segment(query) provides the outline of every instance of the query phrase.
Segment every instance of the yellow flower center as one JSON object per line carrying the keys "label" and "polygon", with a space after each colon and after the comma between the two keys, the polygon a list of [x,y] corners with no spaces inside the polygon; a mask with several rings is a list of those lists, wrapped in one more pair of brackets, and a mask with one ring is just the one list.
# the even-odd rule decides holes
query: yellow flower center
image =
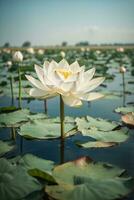
{"label": "yellow flower center", "polygon": [[64,69],[56,69],[56,72],[64,77],[64,79],[66,79],[73,74],[72,72]]}

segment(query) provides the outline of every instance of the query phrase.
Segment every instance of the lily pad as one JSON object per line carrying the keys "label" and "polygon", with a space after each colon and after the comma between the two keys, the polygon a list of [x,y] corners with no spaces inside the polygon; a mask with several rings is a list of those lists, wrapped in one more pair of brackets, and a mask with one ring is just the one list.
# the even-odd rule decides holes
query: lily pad
{"label": "lily pad", "polygon": [[30,111],[26,109],[20,109],[22,110],[18,110],[13,112],[0,114],[0,127],[12,127],[12,126],[16,127],[20,126],[20,123],[23,122],[28,121],[28,118],[27,117],[30,113]]}
{"label": "lily pad", "polygon": [[11,111],[7,113],[7,110],[6,113],[4,113],[0,114],[0,127],[18,127],[23,123],[31,120],[42,119],[48,118],[46,117],[48,116],[43,113],[29,113],[31,112],[27,109],[20,109],[22,110],[18,110],[11,112]]}
{"label": "lily pad", "polygon": [[29,174],[32,176],[37,177],[43,178],[44,179],[50,182],[55,182],[54,178],[52,176],[52,170],[54,167],[54,162],[49,160],[46,160],[31,154],[27,154],[22,157],[19,156],[14,159],[10,159],[12,160],[10,161],[12,164],[16,164],[27,169]]}
{"label": "lily pad", "polygon": [[18,110],[15,106],[9,106],[7,107],[1,107],[0,109],[0,113],[6,113],[7,111],[7,113]]}
{"label": "lily pad", "polygon": [[126,114],[130,112],[134,112],[134,106],[129,106],[127,107],[119,107],[115,109],[115,112],[123,114]]}
{"label": "lily pad", "polygon": [[[45,119],[43,120],[36,120],[26,123],[20,127],[20,131],[18,132],[20,135],[30,139],[52,139],[59,138],[60,136],[60,123],[57,123],[53,122],[53,119]],[[71,129],[74,129],[74,124],[69,123],[65,123],[65,135],[66,137],[71,135],[74,134],[75,131]]]}
{"label": "lily pad", "polygon": [[116,143],[112,142],[105,142],[99,141],[95,141],[83,142],[85,143],[78,141],[76,142],[75,143],[75,144],[81,147],[86,148],[102,148],[111,147],[116,145]]}
{"label": "lily pad", "polygon": [[119,126],[118,124],[114,122],[110,122],[110,121],[99,118],[95,118],[88,116],[85,118],[76,118],[76,120],[75,121],[79,131],[82,131],[83,129],[96,128],[97,130],[106,131],[110,131],[114,129]]}
{"label": "lily pad", "polygon": [[128,125],[134,126],[134,112],[131,112],[127,114],[122,116],[121,118],[124,123]]}
{"label": "lily pad", "polygon": [[129,137],[128,129],[123,128],[119,130],[109,131],[101,131],[97,130],[94,128],[90,129],[88,129],[82,130],[82,135],[87,136],[88,136],[95,139],[99,141],[107,142],[120,143],[126,141]]}
{"label": "lily pad", "polygon": [[13,200],[17,200],[23,198],[32,192],[41,190],[42,186],[41,185],[36,179],[29,175],[28,174],[26,170],[22,167],[15,165],[17,166],[12,165],[7,159],[1,158],[0,161],[0,196],[1,200],[6,200],[8,199]]}
{"label": "lily pad", "polygon": [[0,141],[0,156],[2,156],[6,153],[12,150],[13,150],[14,146],[11,142],[5,142],[1,140]]}
{"label": "lily pad", "polygon": [[117,199],[121,198],[126,195],[132,190],[133,186],[133,182],[131,179],[131,177],[123,176],[123,173],[125,170],[119,168],[105,163],[98,163],[92,162],[86,157],[84,157],[80,158],[80,159],[60,165],[54,168],[53,175],[58,184],[57,186],[47,186],[45,191],[52,197],[55,199],[62,200],[69,200],[67,199],[76,200],[90,200],[88,199],[97,200],[110,200]]}

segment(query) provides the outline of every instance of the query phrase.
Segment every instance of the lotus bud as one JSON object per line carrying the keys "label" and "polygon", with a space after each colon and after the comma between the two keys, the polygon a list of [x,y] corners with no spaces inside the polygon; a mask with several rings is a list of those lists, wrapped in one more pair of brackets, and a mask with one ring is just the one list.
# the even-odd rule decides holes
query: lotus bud
{"label": "lotus bud", "polygon": [[66,55],[64,51],[61,51],[60,54],[63,59]]}
{"label": "lotus bud", "polygon": [[43,55],[44,54],[44,50],[43,49],[39,49],[37,53],[40,55]]}
{"label": "lotus bud", "polygon": [[12,62],[11,61],[7,61],[6,64],[9,68],[10,67],[12,66]]}
{"label": "lotus bud", "polygon": [[126,68],[122,66],[119,68],[120,73],[125,73],[126,72]]}
{"label": "lotus bud", "polygon": [[124,52],[124,48],[120,47],[116,49],[118,50],[116,51],[120,52]]}
{"label": "lotus bud", "polygon": [[33,54],[35,53],[33,48],[28,48],[27,51],[28,53]]}
{"label": "lotus bud", "polygon": [[23,55],[20,51],[16,51],[13,55],[13,60],[16,62],[22,62],[23,60]]}
{"label": "lotus bud", "polygon": [[99,54],[102,52],[100,50],[96,50],[96,53]]}

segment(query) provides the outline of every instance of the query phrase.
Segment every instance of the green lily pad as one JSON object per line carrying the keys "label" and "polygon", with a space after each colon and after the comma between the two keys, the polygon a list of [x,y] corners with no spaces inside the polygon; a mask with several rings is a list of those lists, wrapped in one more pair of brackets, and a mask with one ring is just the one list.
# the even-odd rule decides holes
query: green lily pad
{"label": "green lily pad", "polygon": [[97,130],[106,131],[110,131],[114,129],[119,126],[118,124],[114,122],[110,122],[110,121],[99,118],[95,118],[88,116],[85,118],[76,118],[76,120],[75,121],[79,131],[82,131],[83,129],[96,128]]}
{"label": "green lily pad", "polygon": [[20,123],[23,122],[28,121],[28,118],[27,117],[30,113],[30,111],[26,109],[21,109],[23,110],[18,110],[13,112],[0,114],[0,127],[16,127],[20,126]]}
{"label": "green lily pad", "polygon": [[116,145],[116,143],[112,142],[106,142],[98,141],[94,141],[84,142],[79,141],[75,142],[75,144],[81,147],[86,148],[102,148],[111,147]]}
{"label": "green lily pad", "polygon": [[1,200],[6,200],[8,199],[13,200],[17,200],[23,198],[32,192],[41,190],[42,187],[40,183],[34,178],[30,176],[24,168],[16,165],[17,166],[12,165],[7,159],[1,158],[0,161],[0,196]]}
{"label": "green lily pad", "polygon": [[54,168],[53,173],[53,175],[58,184],[59,185],[53,186],[47,186],[45,191],[52,197],[55,199],[62,200],[69,200],[67,199],[76,200],[90,200],[88,199],[97,200],[110,200],[117,199],[121,198],[125,196],[132,190],[133,186],[133,182],[130,177],[126,176],[124,178],[123,174],[124,170],[114,166],[104,163],[98,163],[92,162],[86,157],[85,157],[80,158],[80,159],[60,165]]}
{"label": "green lily pad", "polygon": [[19,156],[14,159],[11,159],[11,163],[14,164],[20,165],[20,166],[25,168],[29,171],[28,172],[31,176],[38,177],[42,178],[50,182],[55,182],[54,178],[52,176],[52,170],[54,167],[54,162],[52,161],[43,159],[31,154],[27,154],[22,157]]}
{"label": "green lily pad", "polygon": [[6,153],[12,150],[13,150],[14,146],[11,142],[5,142],[1,140],[0,141],[0,156],[2,156]]}
{"label": "green lily pad", "polygon": [[6,113],[4,113],[0,114],[0,127],[18,127],[23,123],[31,120],[42,119],[48,118],[46,117],[48,116],[43,113],[29,113],[31,112],[27,109],[20,109],[22,110],[18,110],[11,112],[11,111],[7,113],[7,110]]}
{"label": "green lily pad", "polygon": [[[26,123],[20,127],[20,131],[18,132],[20,135],[30,139],[52,139],[59,138],[60,136],[60,123],[57,123],[53,122],[53,119],[45,119],[43,120],[36,120]],[[65,123],[65,135],[66,137],[71,135],[74,134],[74,130],[71,130],[74,128],[74,124],[69,123]]]}
{"label": "green lily pad", "polygon": [[129,106],[127,107],[119,107],[115,109],[115,112],[123,114],[126,114],[130,112],[134,112],[134,106]]}
{"label": "green lily pad", "polygon": [[7,111],[7,113],[18,110],[15,106],[9,106],[7,107],[1,107],[0,109],[0,113],[6,113]]}
{"label": "green lily pad", "polygon": [[100,131],[94,128],[90,129],[86,129],[82,130],[82,135],[84,136],[88,136],[92,138],[97,140],[98,141],[107,142],[120,143],[126,141],[129,137],[128,129],[124,128],[120,129],[121,130],[107,131]]}

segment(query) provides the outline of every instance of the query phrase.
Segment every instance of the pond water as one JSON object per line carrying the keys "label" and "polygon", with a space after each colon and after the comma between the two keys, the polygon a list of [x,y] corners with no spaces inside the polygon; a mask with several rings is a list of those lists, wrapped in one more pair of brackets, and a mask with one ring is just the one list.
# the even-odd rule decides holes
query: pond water
{"label": "pond water", "polygon": [[[76,159],[83,156],[87,156],[91,157],[95,161],[104,161],[118,166],[127,170],[128,174],[134,177],[134,136],[133,129],[130,129],[131,136],[127,141],[116,146],[107,148],[93,148],[87,149],[81,148],[75,145],[75,142],[78,140],[84,141],[87,139],[79,133],[76,135],[65,139],[64,144],[64,152],[61,153],[61,147],[59,139],[51,140],[28,140],[17,135],[16,140],[16,148],[12,151],[6,154],[6,158],[10,158],[20,154],[22,155],[27,153],[31,153],[35,155],[39,156],[45,159],[52,160],[58,164],[61,160],[61,156],[64,157],[64,162]],[[120,96],[122,97],[116,98],[102,99],[91,102],[84,102],[83,106],[79,108],[72,108],[65,105],[65,115],[67,116],[80,117],[84,116],[89,115],[93,117],[99,117],[110,120],[115,121],[121,122],[121,115],[113,111],[118,107],[123,106],[124,102],[124,96]],[[114,68],[107,71],[110,74],[115,74],[115,77],[113,81],[107,81],[103,83],[106,84],[106,87],[101,86],[98,88],[102,91],[114,92],[118,92],[122,95],[122,75],[118,72],[118,68]],[[59,116],[59,97],[52,98],[54,99],[47,100],[47,114],[52,117]],[[44,112],[44,101],[37,100],[33,100],[27,103],[27,100],[23,100],[23,108],[29,108],[33,112]],[[11,138],[11,128],[0,128],[0,139],[6,140]],[[0,106],[11,106],[11,98],[3,95],[0,99]],[[125,105],[129,105],[130,102],[133,102],[134,95],[126,92],[125,97]],[[132,77],[129,70],[125,75],[125,80],[127,84],[128,79],[133,79],[133,75]],[[126,90],[133,90],[133,85],[126,84]],[[134,192],[127,198],[125,200],[134,200]],[[16,107],[18,104],[17,100],[15,100]]]}

